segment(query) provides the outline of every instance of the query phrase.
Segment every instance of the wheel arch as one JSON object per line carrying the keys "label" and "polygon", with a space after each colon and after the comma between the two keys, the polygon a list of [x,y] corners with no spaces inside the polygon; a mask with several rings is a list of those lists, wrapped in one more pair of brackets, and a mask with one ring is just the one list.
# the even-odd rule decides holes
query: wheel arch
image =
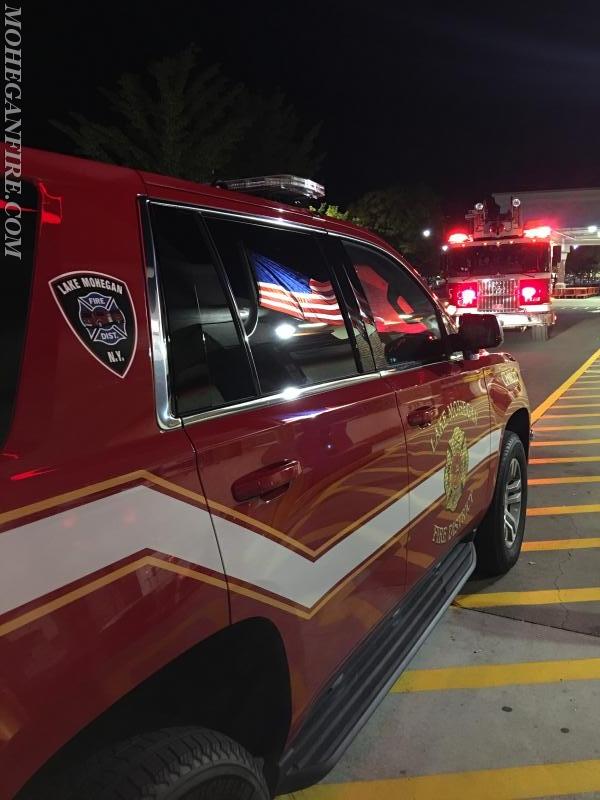
{"label": "wheel arch", "polygon": [[512,431],[521,439],[527,458],[529,457],[530,439],[530,414],[527,408],[522,407],[512,413],[507,422],[505,427],[505,431]]}
{"label": "wheel arch", "polygon": [[277,781],[277,765],[288,737],[291,719],[291,695],[288,663],[283,641],[277,628],[269,619],[256,617],[241,621],[220,631],[179,656],[115,703],[64,745],[30,780],[18,794],[18,800],[35,800],[47,797],[47,789],[68,769],[110,744],[147,731],[179,725],[201,725],[229,736],[255,756],[264,759],[267,782],[272,789]]}

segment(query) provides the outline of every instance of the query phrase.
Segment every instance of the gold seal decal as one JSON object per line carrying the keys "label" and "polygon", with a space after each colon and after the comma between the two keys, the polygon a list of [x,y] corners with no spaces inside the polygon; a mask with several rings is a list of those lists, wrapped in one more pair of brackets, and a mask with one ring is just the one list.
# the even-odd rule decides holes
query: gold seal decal
{"label": "gold seal decal", "polygon": [[444,487],[446,499],[445,506],[447,510],[455,511],[465,487],[468,471],[469,458],[466,435],[461,428],[455,427],[449,441],[444,472]]}

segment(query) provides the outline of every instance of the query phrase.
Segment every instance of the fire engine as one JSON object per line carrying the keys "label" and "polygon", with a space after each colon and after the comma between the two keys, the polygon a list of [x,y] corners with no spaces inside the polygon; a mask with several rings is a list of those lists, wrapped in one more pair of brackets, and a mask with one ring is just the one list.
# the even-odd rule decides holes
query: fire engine
{"label": "fire engine", "polygon": [[555,320],[551,299],[553,229],[543,220],[534,220],[524,223],[520,198],[512,197],[509,210],[503,213],[494,201],[485,203],[479,202],[464,216],[469,226],[450,232],[444,248],[444,270],[448,293],[448,310],[452,315],[494,313],[504,329],[530,330],[533,340],[547,340]]}

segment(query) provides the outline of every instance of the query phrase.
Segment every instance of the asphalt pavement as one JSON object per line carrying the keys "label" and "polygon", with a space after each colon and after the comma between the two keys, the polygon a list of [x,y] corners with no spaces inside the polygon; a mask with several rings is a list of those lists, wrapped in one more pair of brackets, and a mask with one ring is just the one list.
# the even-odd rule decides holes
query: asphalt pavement
{"label": "asphalt pavement", "polygon": [[507,333],[503,348],[519,360],[530,397],[536,435],[531,448],[529,479],[529,509],[522,555],[514,569],[501,579],[471,581],[332,773],[320,785],[293,795],[294,800],[517,800],[521,798],[600,798],[600,299],[557,301],[558,321],[549,342],[533,342],[527,333]]}
{"label": "asphalt pavement", "polygon": [[553,391],[583,362],[600,347],[600,296],[585,300],[560,300],[554,301],[558,321],[552,330],[551,338],[546,342],[533,341],[529,332],[506,331],[502,349],[514,355],[521,365],[532,409],[536,408]]}

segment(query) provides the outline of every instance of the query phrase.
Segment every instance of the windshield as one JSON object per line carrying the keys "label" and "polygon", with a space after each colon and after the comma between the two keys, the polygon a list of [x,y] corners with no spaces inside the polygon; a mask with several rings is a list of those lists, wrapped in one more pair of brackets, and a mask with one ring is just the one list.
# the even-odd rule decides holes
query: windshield
{"label": "windshield", "polygon": [[535,243],[523,243],[466,247],[448,251],[446,258],[446,265],[448,277],[461,277],[506,274],[548,272],[550,268],[550,246],[548,242],[537,242]]}

